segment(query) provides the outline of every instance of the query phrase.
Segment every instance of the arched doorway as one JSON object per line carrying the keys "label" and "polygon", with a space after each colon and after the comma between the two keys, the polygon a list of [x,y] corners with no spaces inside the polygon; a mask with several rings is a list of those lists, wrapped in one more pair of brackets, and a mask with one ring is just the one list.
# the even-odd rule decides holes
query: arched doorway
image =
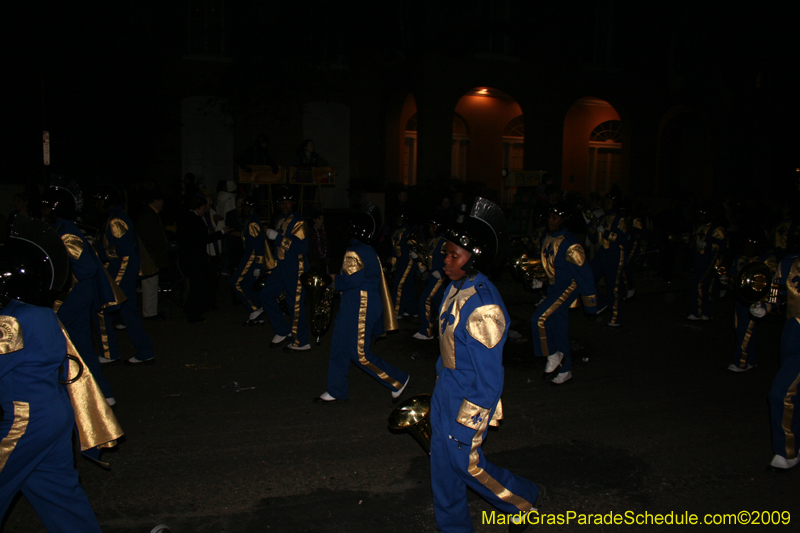
{"label": "arched doorway", "polygon": [[524,124],[522,120],[522,109],[514,98],[498,89],[487,87],[476,87],[462,96],[455,107],[451,166],[453,177],[469,180],[480,181],[500,192],[503,183],[502,170],[512,164],[521,167],[524,156]]}
{"label": "arched doorway", "polygon": [[602,193],[610,189],[613,184],[622,182],[621,168],[623,139],[621,132],[620,116],[613,106],[604,100],[593,97],[583,97],[572,105],[565,116],[562,155],[562,189],[584,193],[595,192]]}

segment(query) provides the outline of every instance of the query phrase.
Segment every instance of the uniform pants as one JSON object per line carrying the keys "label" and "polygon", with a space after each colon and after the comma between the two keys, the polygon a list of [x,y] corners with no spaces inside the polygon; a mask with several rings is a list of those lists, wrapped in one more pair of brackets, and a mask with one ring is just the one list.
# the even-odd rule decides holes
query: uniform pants
{"label": "uniform pants", "polygon": [[255,262],[255,251],[249,255],[242,258],[239,264],[235,270],[231,279],[231,285],[235,293],[248,311],[251,312],[255,311],[261,307],[261,302],[260,295],[252,289],[253,285],[257,278],[253,273],[256,268],[261,268],[260,264]]}
{"label": "uniform pants", "polygon": [[570,306],[577,298],[576,284],[574,280],[564,291],[557,291],[552,287],[548,287],[548,294],[544,301],[537,307],[531,319],[531,329],[534,348],[535,357],[546,357],[560,351],[563,355],[561,372],[571,371],[571,353],[568,335],[568,313]]}
{"label": "uniform pants", "polygon": [[429,337],[434,336],[438,321],[437,320],[439,308],[443,297],[446,284],[444,279],[437,279],[431,275],[429,276],[427,284],[420,297],[418,304],[420,320],[420,325],[418,332]]}
{"label": "uniform pants", "polygon": [[487,461],[482,453],[482,445],[493,410],[489,417],[478,429],[472,442],[462,443],[450,438],[448,429],[456,418],[462,400],[447,393],[441,375],[433,394],[430,414],[432,427],[431,450],[431,472],[435,517],[438,529],[446,533],[468,533],[474,531],[468,505],[467,488],[471,488],[503,513],[518,515],[529,511],[538,498],[539,488],[532,482],[514,474]]}
{"label": "uniform pants", "polygon": [[143,361],[153,358],[154,354],[152,342],[146,332],[137,307],[137,295],[135,278],[131,281],[123,281],[120,286],[127,298],[116,311],[102,310],[97,314],[102,322],[101,329],[101,339],[103,343],[103,351],[106,358],[114,359],[119,358],[118,337],[112,322],[119,318],[124,325],[136,352],[136,359]]}
{"label": "uniform pants", "polygon": [[793,317],[786,320],[781,339],[781,366],[773,382],[769,393],[770,417],[772,431],[773,449],[774,453],[789,459],[797,458],[800,447],[800,396],[797,391],[800,384],[800,321]]}
{"label": "uniform pants", "polygon": [[398,263],[397,268],[394,275],[392,293],[394,298],[394,307],[395,313],[399,316],[406,314],[415,315],[417,312],[414,284],[415,278],[414,265],[414,261],[410,260],[406,263]]}
{"label": "uniform pants", "polygon": [[597,254],[591,263],[595,281],[605,278],[607,293],[606,302],[611,312],[611,322],[617,324],[621,324],[621,307],[622,287],[621,285],[625,256],[624,252],[617,247],[608,249],[600,247]]}
{"label": "uniform pants", "polygon": [[[292,345],[300,347],[309,344],[309,339],[305,306],[305,290],[299,278],[304,273],[303,260],[302,254],[299,258],[298,267],[293,268],[284,261],[278,264],[267,278],[260,294],[261,303],[265,313],[276,335],[293,337]],[[279,306],[278,299],[280,295],[284,290],[291,320],[291,324],[287,321]]]}
{"label": "uniform pants", "polygon": [[715,278],[714,262],[714,257],[710,255],[706,258],[705,254],[695,261],[695,270],[691,286],[692,290],[691,297],[691,314],[697,317],[705,316],[711,318],[713,313],[711,305],[711,292],[712,284]]}
{"label": "uniform pants", "polygon": [[735,322],[736,348],[734,356],[733,364],[744,370],[748,365],[755,365],[757,358],[757,324],[756,320],[750,313],[750,308],[737,301],[735,305]]}
{"label": "uniform pants", "polygon": [[[72,447],[72,436],[74,417],[66,391],[62,391],[58,398],[31,403],[17,402],[3,404],[4,418],[0,425],[0,436],[4,445],[16,439],[16,443],[0,473],[0,518],[5,515],[15,495],[21,491],[35,510],[49,533],[101,533],[101,529],[87,496],[80,484],[78,473],[75,469]],[[25,431],[21,436],[15,437],[20,431]],[[26,422],[25,406],[28,410]]]}
{"label": "uniform pants", "polygon": [[73,288],[66,299],[57,311],[57,316],[65,328],[82,359],[106,398],[113,397],[111,386],[104,376],[94,346],[91,325],[93,303],[95,299],[95,290],[91,279],[78,282]]}

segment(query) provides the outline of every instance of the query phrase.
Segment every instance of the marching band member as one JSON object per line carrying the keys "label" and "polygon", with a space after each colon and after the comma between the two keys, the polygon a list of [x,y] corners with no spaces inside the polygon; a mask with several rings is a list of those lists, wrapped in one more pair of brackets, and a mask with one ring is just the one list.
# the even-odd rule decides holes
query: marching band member
{"label": "marching band member", "polygon": [[[728,365],[728,370],[735,372],[742,372],[752,369],[757,363],[757,334],[759,317],[754,316],[751,312],[751,304],[744,301],[736,294],[734,324],[736,335],[736,347],[732,364]],[[777,268],[777,263],[774,255],[770,252],[762,252],[764,239],[762,232],[754,231],[744,237],[743,253],[736,258],[729,274],[721,276],[721,281],[726,285],[728,277],[735,279],[743,267],[752,262],[760,262],[766,264],[774,275]]]}
{"label": "marching band member", "polygon": [[241,201],[241,211],[242,219],[248,219],[242,230],[242,238],[244,245],[244,250],[239,263],[231,279],[233,290],[250,314],[246,325],[264,324],[263,309],[261,305],[260,295],[253,290],[253,284],[260,275],[262,269],[273,268],[265,266],[266,238],[261,222],[257,212],[258,202],[255,197],[251,196]]}
{"label": "marching band member", "polygon": [[372,212],[360,212],[351,223],[351,241],[345,255],[340,275],[332,275],[334,290],[341,293],[341,304],[335,320],[329,363],[326,392],[314,399],[314,403],[327,403],[347,400],[349,396],[348,387],[348,377],[351,361],[382,385],[390,390],[394,400],[398,402],[409,381],[409,374],[396,368],[373,353],[371,348],[373,340],[389,329],[396,329],[396,324],[386,328],[383,320],[395,318],[391,315],[384,316],[384,308],[391,313],[388,289],[380,262],[373,246],[379,227]]}
{"label": "marching band member", "polygon": [[[98,313],[104,354],[105,359],[109,362],[118,358],[117,337],[113,323],[113,319],[118,316],[126,327],[136,352],[135,356],[126,361],[130,364],[151,363],[155,362],[152,342],[144,329],[137,305],[136,283],[140,274],[142,252],[137,234],[132,221],[122,206],[123,197],[114,187],[104,186],[95,195],[96,205],[99,211],[107,213],[108,217],[99,254],[102,261],[107,264],[108,272],[127,298],[121,305],[118,312],[102,310]],[[146,272],[147,276],[153,272]]]}
{"label": "marching band member", "polygon": [[76,428],[81,449],[92,458],[99,458],[98,448],[112,448],[123,434],[115,417],[90,373],[81,371],[83,362],[52,309],[52,294],[63,286],[69,271],[68,252],[57,233],[43,221],[17,214],[11,223],[11,232],[0,258],[0,405],[3,414],[0,430],[0,521],[17,493],[22,491],[50,533],[99,533],[101,529],[74,465],[72,435]]}
{"label": "marching band member", "polygon": [[70,263],[71,281],[67,294],[55,302],[54,307],[56,313],[103,393],[110,406],[116,404],[110,385],[103,375],[101,367],[94,345],[91,325],[92,313],[121,303],[126,297],[115,283],[111,280],[97,254],[82,232],[74,222],[76,215],[76,197],[65,187],[52,187],[42,195],[42,212],[46,219],[55,229],[65,246]]}
{"label": "marching band member", "polygon": [[438,378],[431,400],[431,475],[435,515],[438,530],[450,533],[473,531],[467,496],[468,486],[503,512],[516,515],[519,529],[527,528],[524,518],[538,507],[544,495],[543,487],[488,462],[483,455],[482,446],[489,425],[501,418],[500,399],[503,391],[504,373],[502,354],[509,327],[509,317],[499,292],[483,272],[488,271],[499,249],[499,242],[506,225],[505,217],[498,206],[482,198],[476,198],[471,213],[448,230],[444,271],[451,281],[440,310],[440,356],[436,365]]}
{"label": "marching band member", "polygon": [[435,215],[429,220],[428,229],[432,238],[428,247],[430,251],[427,258],[429,273],[427,284],[419,299],[420,328],[412,337],[419,340],[430,340],[434,338],[434,331],[437,326],[437,314],[446,285],[446,278],[444,274],[445,240],[443,236],[445,221],[442,215]]}
{"label": "marching band member", "polygon": [[394,272],[392,291],[395,313],[399,319],[403,317],[416,316],[414,281],[416,276],[413,267],[415,262],[408,245],[408,238],[411,232],[407,213],[401,209],[397,214],[394,231],[391,238],[393,249],[393,254],[391,260]]}
{"label": "marching band member", "polygon": [[[584,249],[579,242],[566,227],[570,217],[569,209],[561,202],[549,207],[548,231],[543,241],[541,253],[542,266],[547,274],[549,282],[546,298],[539,304],[531,320],[532,335],[535,357],[546,357],[545,379],[556,385],[561,385],[572,378],[571,352],[568,335],[569,316],[568,311],[572,303],[581,295],[585,310],[594,313],[598,312],[597,299],[592,270],[586,260]],[[539,279],[533,281],[533,288],[540,288],[543,283]]]}
{"label": "marching band member", "polygon": [[[780,350],[781,366],[773,382],[769,393],[770,415],[774,456],[771,462],[772,467],[778,469],[788,469],[798,464],[800,447],[800,396],[797,391],[800,380],[800,253],[794,253],[787,256],[780,262],[773,283],[780,286],[785,286],[787,314],[782,333]],[[753,310],[762,316],[766,313],[764,303],[753,304],[760,310]]]}
{"label": "marching band member", "polygon": [[607,292],[606,304],[611,309],[611,318],[607,325],[612,328],[621,326],[622,275],[625,259],[625,253],[624,248],[629,237],[627,221],[617,210],[621,194],[616,186],[605,196],[604,203],[605,213],[597,227],[590,226],[588,235],[591,241],[597,244],[597,252],[591,264],[595,282],[605,277]]}
{"label": "marching band member", "polygon": [[[307,255],[308,251],[307,227],[304,218],[300,214],[293,211],[295,204],[295,197],[287,187],[278,192],[277,199],[281,213],[274,229],[266,229],[267,238],[274,241],[274,256],[277,262],[271,273],[265,282],[260,294],[263,309],[275,333],[269,348],[281,347],[288,344],[288,349],[304,351],[311,349],[305,313],[305,290],[299,277],[308,270]],[[292,324],[287,323],[278,303],[279,295],[285,291]]]}
{"label": "marching band member", "polygon": [[711,294],[711,288],[716,276],[715,268],[718,264],[720,257],[727,249],[727,242],[724,228],[720,225],[713,222],[710,217],[711,213],[709,205],[704,204],[698,209],[699,222],[694,231],[695,243],[694,261],[695,267],[691,290],[691,312],[687,319],[693,321],[708,320],[712,317]]}

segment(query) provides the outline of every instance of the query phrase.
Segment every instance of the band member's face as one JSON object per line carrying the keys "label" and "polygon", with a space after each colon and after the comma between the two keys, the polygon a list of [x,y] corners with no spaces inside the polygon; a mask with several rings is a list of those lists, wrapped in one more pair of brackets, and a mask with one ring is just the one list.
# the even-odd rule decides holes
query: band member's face
{"label": "band member's face", "polygon": [[614,206],[614,202],[613,200],[609,198],[605,198],[604,201],[603,206],[605,211],[608,212],[612,211]]}
{"label": "band member's face", "polygon": [[456,281],[462,279],[466,274],[462,268],[471,256],[471,253],[465,250],[449,240],[446,244],[446,251],[444,263],[444,269],[445,275],[449,277],[452,281]]}
{"label": "band member's face", "polygon": [[280,208],[281,212],[284,216],[289,214],[292,210],[293,206],[293,201],[289,200],[282,200],[280,204]]}
{"label": "band member's face", "polygon": [[558,230],[562,223],[563,223],[564,219],[558,215],[554,213],[550,213],[548,219],[548,231],[553,232]]}

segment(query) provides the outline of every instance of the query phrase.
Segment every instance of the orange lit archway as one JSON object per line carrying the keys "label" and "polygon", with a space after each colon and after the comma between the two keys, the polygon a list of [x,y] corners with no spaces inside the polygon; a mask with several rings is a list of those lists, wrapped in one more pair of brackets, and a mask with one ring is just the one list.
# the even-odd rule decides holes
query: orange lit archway
{"label": "orange lit archway", "polygon": [[613,106],[604,100],[593,97],[584,97],[573,104],[565,115],[562,154],[562,189],[584,193],[593,192],[605,193],[613,184],[622,182],[621,170],[623,137],[622,138],[620,116]]}
{"label": "orange lit archway", "polygon": [[[452,160],[451,165],[453,177],[470,180],[482,181],[487,185],[499,191],[502,187],[502,169],[510,166],[512,161],[516,164],[521,164],[524,152],[524,130],[519,127],[522,123],[522,110],[516,100],[500,90],[488,87],[476,87],[462,96],[455,107]],[[517,146],[505,147],[504,136],[508,142]],[[509,130],[509,124],[516,119],[518,120]],[[457,119],[464,123],[460,128]],[[467,131],[466,138],[464,132],[456,129]],[[505,135],[513,132],[513,136]]]}

